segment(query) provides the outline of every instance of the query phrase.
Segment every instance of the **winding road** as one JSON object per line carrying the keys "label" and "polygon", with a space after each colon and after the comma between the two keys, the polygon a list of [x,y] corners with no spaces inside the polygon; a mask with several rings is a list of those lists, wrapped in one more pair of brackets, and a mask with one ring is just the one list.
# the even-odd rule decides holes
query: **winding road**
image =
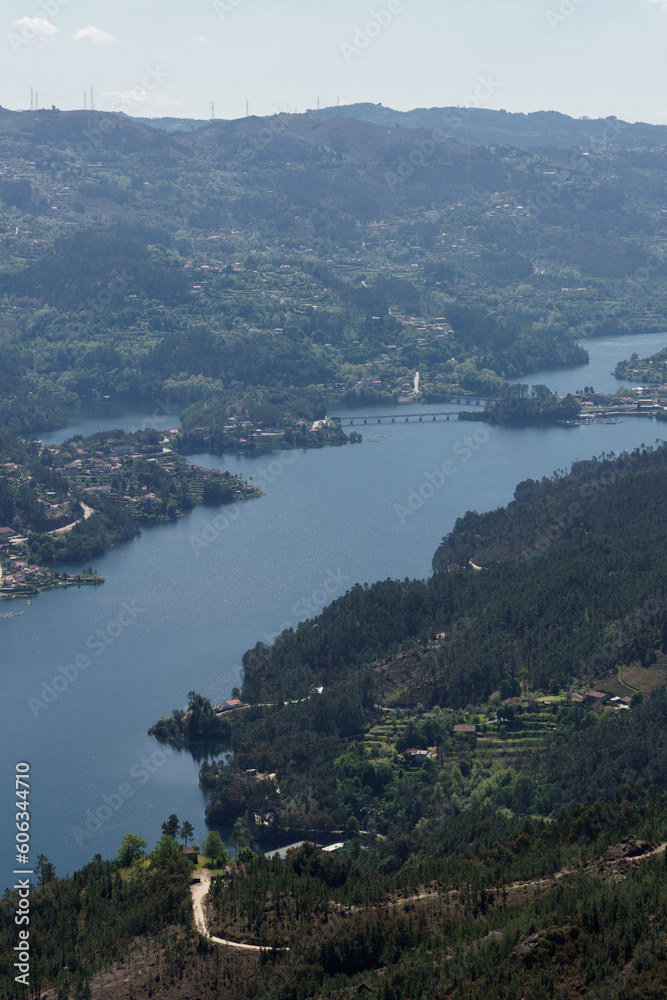
{"label": "winding road", "polygon": [[290,951],[288,948],[274,949],[266,947],[241,943],[219,938],[210,934],[206,921],[204,901],[209,891],[211,879],[211,873],[207,870],[198,870],[199,881],[190,885],[196,930],[204,937],[214,943],[239,949],[260,952],[270,950]]}
{"label": "winding road", "polygon": [[[55,535],[70,532],[80,521],[76,521],[62,527],[46,533],[54,536]],[[84,512],[82,520],[86,520],[95,512],[84,503],[81,502],[81,506]]]}

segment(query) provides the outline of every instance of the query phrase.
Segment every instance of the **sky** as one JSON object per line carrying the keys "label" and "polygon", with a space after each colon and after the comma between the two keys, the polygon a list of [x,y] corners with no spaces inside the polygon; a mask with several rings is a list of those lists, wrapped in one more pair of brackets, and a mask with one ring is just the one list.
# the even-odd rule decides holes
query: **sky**
{"label": "sky", "polygon": [[274,113],[368,101],[401,110],[438,106],[479,106],[517,112],[553,110],[577,117],[607,117],[667,124],[667,0],[328,0],[95,0],[2,0],[0,15],[0,105],[13,110],[29,110],[33,87],[40,106],[74,110],[89,106],[91,85],[96,109],[139,116],[213,117],[231,118]]}

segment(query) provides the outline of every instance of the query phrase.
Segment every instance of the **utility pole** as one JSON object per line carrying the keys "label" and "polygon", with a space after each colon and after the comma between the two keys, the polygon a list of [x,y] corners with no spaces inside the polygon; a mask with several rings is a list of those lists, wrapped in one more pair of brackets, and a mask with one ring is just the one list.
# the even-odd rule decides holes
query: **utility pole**
{"label": "utility pole", "polygon": [[214,101],[212,101],[211,104],[211,119],[214,120],[215,120],[215,114],[214,105]]}
{"label": "utility pole", "polygon": [[90,103],[91,111],[95,111],[94,96],[94,92],[93,87],[91,84],[90,91]]}
{"label": "utility pole", "polygon": [[85,89],[84,88],[83,95],[83,108],[85,112],[87,109],[87,93]]}
{"label": "utility pole", "polygon": [[249,101],[250,100],[246,99],[246,117],[250,116],[249,115]]}

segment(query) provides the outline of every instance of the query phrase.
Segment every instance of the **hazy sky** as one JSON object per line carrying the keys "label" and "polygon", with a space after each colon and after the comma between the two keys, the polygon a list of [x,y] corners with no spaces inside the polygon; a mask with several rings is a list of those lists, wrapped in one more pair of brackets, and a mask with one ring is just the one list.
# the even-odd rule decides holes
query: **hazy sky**
{"label": "hazy sky", "polygon": [[172,115],[209,118],[213,99],[216,117],[241,117],[248,99],[251,113],[263,115],[318,106],[370,101],[400,109],[467,104],[517,111],[556,110],[575,116],[616,116],[632,121],[667,123],[667,0],[377,0],[133,0],[1,0],[0,105],[16,110],[30,108],[30,86],[38,92],[40,107],[82,108],[84,90],[94,86],[96,108],[138,115]]}

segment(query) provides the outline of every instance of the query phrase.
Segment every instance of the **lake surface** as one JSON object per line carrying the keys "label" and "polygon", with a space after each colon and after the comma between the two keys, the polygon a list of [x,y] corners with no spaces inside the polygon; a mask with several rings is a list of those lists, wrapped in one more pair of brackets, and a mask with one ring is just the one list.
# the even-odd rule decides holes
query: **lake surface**
{"label": "lake surface", "polygon": [[[173,524],[155,526],[93,562],[106,581],[103,586],[46,592],[30,603],[2,602],[1,611],[25,610],[22,616],[0,621],[0,654],[5,693],[5,787],[8,793],[16,761],[31,764],[32,858],[46,853],[60,876],[81,866],[97,854],[114,857],[126,832],[142,835],[152,847],[161,834],[161,823],[173,812],[194,824],[196,843],[205,837],[204,794],[196,782],[199,765],[188,752],[166,750],[145,733],[160,714],[185,705],[191,688],[220,703],[238,683],[242,653],[259,640],[270,642],[281,630],[315,614],[356,582],[426,576],[439,541],[467,509],[483,511],[508,503],[519,480],[543,477],[601,452],[621,452],[665,435],[665,425],[646,418],[630,418],[617,425],[495,429],[456,421],[367,425],[361,445],[273,453],[259,457],[194,455],[193,462],[239,473],[262,487],[265,497],[222,508],[197,508]],[[586,341],[592,362],[587,366],[528,376],[522,382],[544,382],[561,393],[592,384],[598,390],[620,385],[609,375],[617,361],[636,350],[642,356],[667,346],[666,335]],[[76,425],[41,436],[49,442],[110,427],[177,426],[173,412],[156,414],[158,403],[140,411],[96,406],[79,412]],[[457,472],[414,511],[407,503],[445,460],[453,461]],[[10,808],[1,810],[0,831],[7,846],[15,840]],[[13,857],[6,853],[3,888],[12,882]],[[419,411],[444,409],[419,405]]]}
{"label": "lake surface", "polygon": [[587,386],[592,386],[595,391],[613,393],[621,386],[637,386],[638,383],[615,379],[613,373],[617,363],[627,359],[635,352],[641,357],[650,356],[667,346],[667,334],[643,334],[635,336],[620,336],[605,338],[592,338],[584,339],[578,342],[589,352],[590,361],[588,365],[576,366],[569,368],[547,369],[524,376],[516,381],[532,385],[542,383],[562,395],[568,392],[575,392]]}

